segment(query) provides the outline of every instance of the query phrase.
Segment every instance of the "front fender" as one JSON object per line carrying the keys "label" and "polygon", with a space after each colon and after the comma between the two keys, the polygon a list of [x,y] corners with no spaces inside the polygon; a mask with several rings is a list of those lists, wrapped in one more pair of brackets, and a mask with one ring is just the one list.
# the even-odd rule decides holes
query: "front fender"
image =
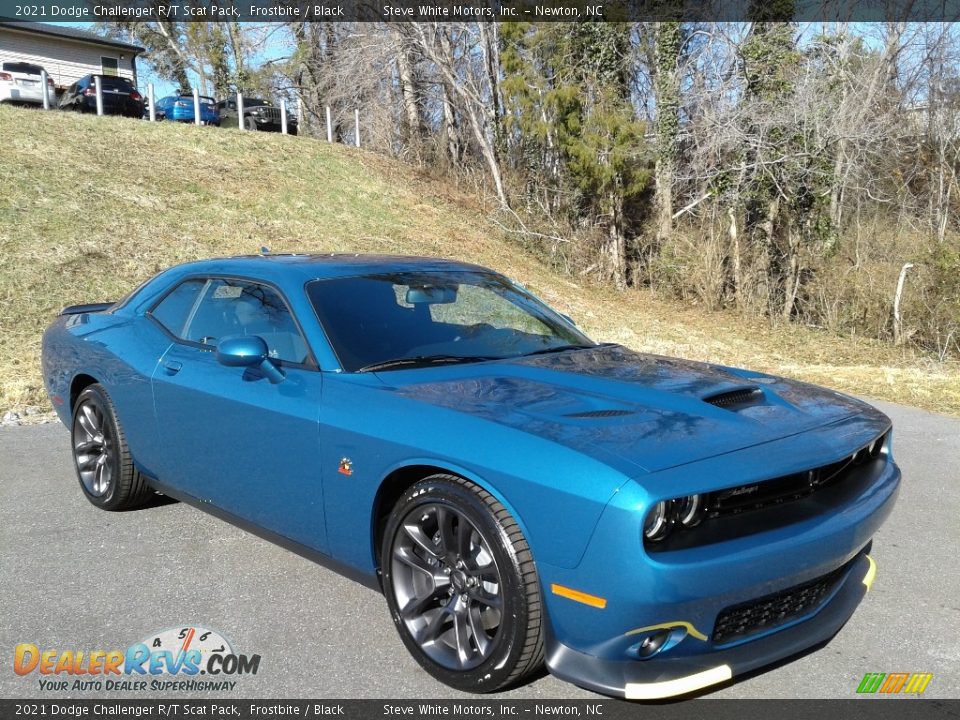
{"label": "front fender", "polygon": [[[320,433],[323,443],[326,517],[332,552],[340,561],[372,572],[375,554],[371,531],[376,519],[371,514],[384,479],[400,468],[426,464],[463,476],[487,490],[511,512],[523,531],[535,558],[560,567],[573,567],[579,562],[604,507],[628,478],[600,462],[571,449],[524,432],[446,408],[424,405],[391,392],[372,376],[329,373],[325,383]],[[350,460],[354,471],[348,477],[337,472],[335,466],[343,457]],[[367,523],[356,522],[359,517],[367,517]]]}

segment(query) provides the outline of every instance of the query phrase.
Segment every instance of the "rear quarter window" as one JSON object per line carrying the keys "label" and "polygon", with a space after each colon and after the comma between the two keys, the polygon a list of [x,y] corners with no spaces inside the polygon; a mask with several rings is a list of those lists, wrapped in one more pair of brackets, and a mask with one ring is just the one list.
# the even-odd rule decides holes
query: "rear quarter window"
{"label": "rear quarter window", "polygon": [[195,310],[200,292],[206,284],[206,280],[195,279],[185,281],[176,287],[159,302],[149,314],[173,335],[179,338],[184,337],[185,330]]}
{"label": "rear quarter window", "polygon": [[43,69],[40,66],[33,64],[21,62],[4,62],[2,68],[5,72],[14,72],[38,75],[40,75]]}

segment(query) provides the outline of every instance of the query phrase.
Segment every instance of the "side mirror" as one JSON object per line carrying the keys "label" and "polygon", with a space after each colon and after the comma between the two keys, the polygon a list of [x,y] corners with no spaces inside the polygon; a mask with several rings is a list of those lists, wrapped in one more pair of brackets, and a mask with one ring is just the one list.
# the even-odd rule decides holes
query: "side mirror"
{"label": "side mirror", "polygon": [[265,341],[258,336],[237,336],[225,338],[217,345],[216,353],[218,362],[229,367],[257,367],[270,382],[274,384],[282,382],[285,378],[284,373],[269,359],[269,350]]}

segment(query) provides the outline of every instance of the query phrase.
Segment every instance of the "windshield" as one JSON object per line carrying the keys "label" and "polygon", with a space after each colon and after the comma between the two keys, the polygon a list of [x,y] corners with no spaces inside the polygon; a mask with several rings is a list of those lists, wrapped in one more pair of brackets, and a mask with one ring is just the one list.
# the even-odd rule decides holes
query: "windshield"
{"label": "windshield", "polygon": [[404,272],[314,281],[307,286],[308,295],[345,370],[352,372],[367,369],[389,369],[380,365],[407,367],[438,361],[474,361],[515,357],[567,347],[591,347],[595,344],[563,318],[502,276],[479,272]]}

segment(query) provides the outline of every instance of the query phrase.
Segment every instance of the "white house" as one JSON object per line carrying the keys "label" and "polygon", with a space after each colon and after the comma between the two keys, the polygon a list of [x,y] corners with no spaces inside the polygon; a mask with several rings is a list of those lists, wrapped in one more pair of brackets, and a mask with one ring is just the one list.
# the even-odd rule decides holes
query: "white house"
{"label": "white house", "polygon": [[58,93],[85,75],[90,74],[119,75],[131,79],[135,86],[137,81],[136,57],[145,50],[138,46],[102,37],[94,33],[72,27],[56,26],[44,23],[28,22],[0,22],[0,61],[25,61],[42,66],[53,80]]}

